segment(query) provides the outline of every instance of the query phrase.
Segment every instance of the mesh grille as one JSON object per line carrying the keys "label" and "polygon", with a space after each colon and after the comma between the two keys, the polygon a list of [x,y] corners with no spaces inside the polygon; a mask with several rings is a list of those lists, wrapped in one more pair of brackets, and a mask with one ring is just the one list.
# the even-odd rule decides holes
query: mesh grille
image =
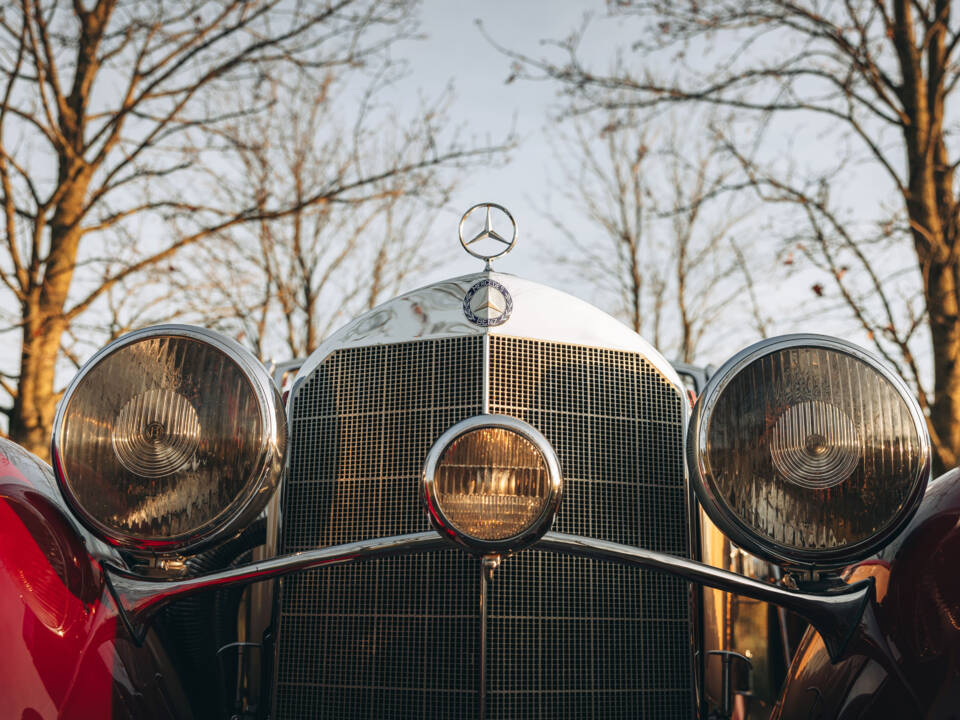
{"label": "mesh grille", "polygon": [[[600,562],[529,550],[502,565],[490,587],[488,716],[492,718],[692,718],[690,623],[686,583],[676,578]],[[682,408],[680,396],[645,359],[635,354],[496,336],[490,338],[490,412],[516,416],[542,431],[557,452],[564,477],[564,498],[553,530],[683,555],[689,554],[682,455]]]}
{"label": "mesh grille", "polygon": [[[314,571],[289,577],[282,583],[276,697],[277,718],[362,718],[473,717],[477,706],[479,642],[478,562],[456,549],[442,552]],[[419,481],[423,460],[435,439],[454,423],[481,412],[482,374],[482,337],[470,337],[343,350],[332,354],[298,391],[292,411],[290,466],[286,484],[280,550],[285,553],[365,539],[426,530],[430,527],[419,502]]]}
{"label": "mesh grille", "polygon": [[[291,577],[282,583],[276,705],[278,718],[320,717],[476,718],[478,705],[479,615],[477,562],[456,549],[430,555],[333,568]],[[693,716],[686,584],[674,578],[587,560],[527,551],[501,565],[490,587],[487,718],[685,718]],[[426,529],[429,525],[419,505],[419,473],[433,440],[456,422],[482,411],[482,337],[465,337],[339,351],[328,358],[298,391],[292,413],[290,469],[285,492],[281,552],[286,552]],[[519,417],[537,427],[557,449],[565,479],[565,496],[554,529],[684,555],[688,554],[682,456],[682,398],[645,359],[634,354],[490,336],[490,411]]]}

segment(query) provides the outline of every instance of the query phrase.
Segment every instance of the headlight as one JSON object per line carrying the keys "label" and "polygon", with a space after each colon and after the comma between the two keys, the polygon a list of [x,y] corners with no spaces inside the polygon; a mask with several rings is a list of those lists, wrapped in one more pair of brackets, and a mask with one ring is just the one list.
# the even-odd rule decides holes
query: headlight
{"label": "headlight", "polygon": [[83,367],[66,391],[54,424],[53,454],[61,491],[74,512],[96,535],[127,550],[156,553],[188,553],[240,530],[260,512],[276,485],[285,448],[286,431],[279,398],[265,369],[248,351],[218,334],[197,328],[168,324],[128,334],[103,349]]}
{"label": "headlight", "polygon": [[441,436],[428,454],[424,471],[424,499],[432,522],[440,532],[477,553],[520,550],[542,536],[551,524],[560,500],[562,483],[558,460],[547,440],[531,426],[514,418],[495,415],[485,415],[471,418],[456,425]]}
{"label": "headlight", "polygon": [[740,546],[775,562],[809,568],[838,567],[869,556],[889,541],[914,514],[930,475],[929,440],[922,415],[907,386],[870,354],[850,343],[817,335],[795,335],[763,341],[735,356],[716,373],[696,405],[689,437],[690,462],[698,495],[712,520]]}

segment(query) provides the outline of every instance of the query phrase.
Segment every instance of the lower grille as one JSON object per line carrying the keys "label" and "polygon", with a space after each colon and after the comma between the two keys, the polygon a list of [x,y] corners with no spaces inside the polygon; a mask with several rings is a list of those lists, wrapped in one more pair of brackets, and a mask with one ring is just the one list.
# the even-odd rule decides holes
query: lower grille
{"label": "lower grille", "polygon": [[[419,476],[428,448],[445,429],[483,409],[483,342],[489,342],[489,411],[520,417],[539,429],[556,448],[565,478],[565,495],[554,530],[688,555],[686,504],[683,477],[681,395],[640,355],[496,336],[474,336],[342,350],[331,355],[300,388],[292,401],[291,460],[285,488],[281,553],[428,529],[419,501]],[[479,705],[479,562],[454,549],[439,553],[315,571],[286,579],[281,586],[275,708],[277,718],[476,718]],[[689,603],[685,584],[677,579],[578,558],[526,551],[502,564],[489,588],[487,718],[692,717]]]}

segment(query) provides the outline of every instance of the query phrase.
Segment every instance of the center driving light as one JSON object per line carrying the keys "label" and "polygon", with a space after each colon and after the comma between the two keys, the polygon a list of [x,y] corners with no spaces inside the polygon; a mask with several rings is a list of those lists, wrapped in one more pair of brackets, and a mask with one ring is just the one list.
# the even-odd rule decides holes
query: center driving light
{"label": "center driving light", "polygon": [[424,498],[428,512],[436,529],[460,544],[478,552],[497,552],[521,549],[542,536],[551,524],[560,500],[562,482],[556,455],[545,438],[529,424],[507,416],[486,415],[471,418],[451,428],[435,443],[428,456],[424,471]]}

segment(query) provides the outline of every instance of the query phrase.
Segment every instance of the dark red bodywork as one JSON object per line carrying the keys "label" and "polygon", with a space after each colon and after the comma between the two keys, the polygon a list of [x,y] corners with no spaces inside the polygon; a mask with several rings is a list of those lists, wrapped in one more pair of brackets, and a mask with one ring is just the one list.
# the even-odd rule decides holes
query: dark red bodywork
{"label": "dark red bodywork", "polygon": [[188,718],[192,716],[176,674],[155,636],[149,636],[141,648],[135,645],[117,615],[116,606],[105,585],[100,561],[112,552],[74,523],[61,501],[50,467],[9,441],[0,439],[0,652],[0,718],[7,720],[46,720],[54,718],[114,718],[131,719]]}
{"label": "dark red bodywork", "polygon": [[775,720],[853,720],[883,718],[925,718],[929,720],[960,718],[960,469],[952,470],[930,484],[920,508],[906,530],[877,557],[849,569],[848,582],[874,576],[876,584],[876,618],[895,664],[857,654],[833,665],[818,635],[808,631],[794,657],[782,696],[771,717]]}

